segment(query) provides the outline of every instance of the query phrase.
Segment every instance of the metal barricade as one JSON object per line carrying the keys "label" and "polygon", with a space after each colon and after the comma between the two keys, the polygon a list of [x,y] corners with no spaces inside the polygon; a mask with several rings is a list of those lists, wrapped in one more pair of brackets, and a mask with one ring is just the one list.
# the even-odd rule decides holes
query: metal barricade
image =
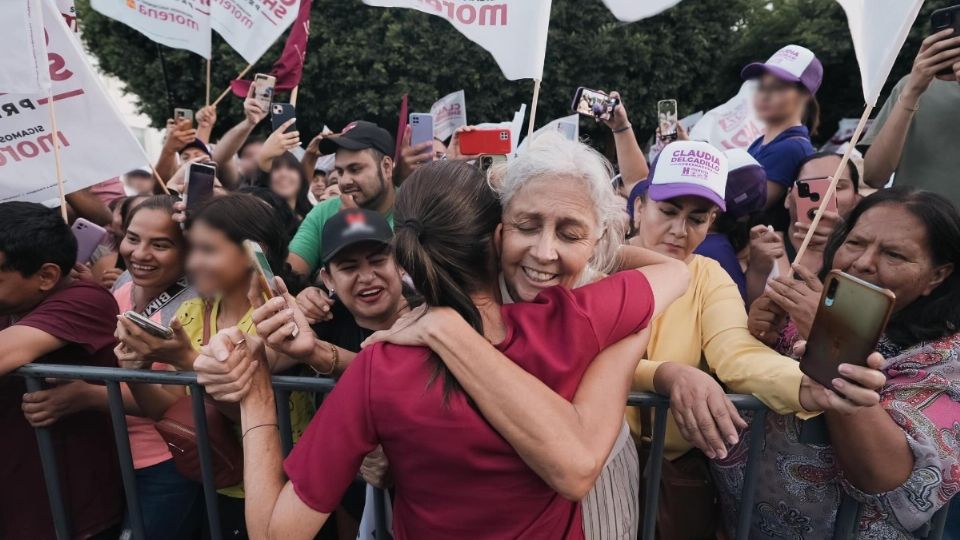
{"label": "metal barricade", "polygon": [[[101,382],[106,385],[118,457],[133,539],[145,539],[143,521],[137,498],[135,476],[121,392],[120,383],[142,383],[184,386],[190,388],[202,474],[202,484],[207,511],[210,538],[218,540],[222,537],[204,405],[205,394],[194,373],[38,364],[25,366],[12,373],[24,378],[29,392],[41,390],[40,381],[47,378]],[[636,393],[629,395],[627,406],[652,408],[653,412],[653,434],[647,467],[641,539],[654,540],[663,459],[669,399],[656,394]],[[755,491],[758,480],[758,458],[762,450],[765,435],[767,408],[753,396],[729,395],[737,409],[754,412],[750,427],[750,443],[739,507],[736,540],[745,540],[749,537]],[[294,445],[289,404],[290,393],[297,391],[325,394],[333,390],[334,380],[303,377],[275,376],[273,380],[283,454],[288,455]],[[71,538],[69,518],[63,502],[56,457],[49,428],[35,428],[54,525],[58,539]],[[839,510],[834,538],[839,540],[854,538],[854,528],[860,509],[857,503],[847,497]],[[938,540],[942,538],[948,507],[944,506],[932,519],[927,540]],[[375,500],[376,530],[387,530],[384,491],[377,489]]]}

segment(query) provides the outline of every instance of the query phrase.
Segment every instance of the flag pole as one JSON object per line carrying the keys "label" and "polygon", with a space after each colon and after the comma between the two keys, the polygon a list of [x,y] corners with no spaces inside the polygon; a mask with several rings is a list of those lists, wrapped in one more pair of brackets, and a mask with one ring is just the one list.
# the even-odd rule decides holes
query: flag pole
{"label": "flag pole", "polygon": [[210,96],[211,98],[211,59],[206,59],[206,85],[205,104],[209,107],[211,103]]}
{"label": "flag pole", "polygon": [[297,85],[291,90],[290,99],[290,103],[295,109],[297,102],[299,85]]}
{"label": "flag pole", "polygon": [[867,104],[847,149],[843,155],[840,163],[822,200],[812,221],[809,229],[801,245],[796,254],[795,261],[800,261],[808,247],[824,213],[830,200],[834,197],[838,182],[844,170],[847,166],[852,153],[863,132],[873,110],[874,106]]}
{"label": "flag pole", "polygon": [[[222,92],[212,104],[215,107],[230,93],[231,89],[228,85],[228,88]],[[234,79],[240,79],[244,77],[249,71],[253,67],[253,63],[246,66]]]}
{"label": "flag pole", "polygon": [[531,107],[531,111],[528,132],[528,137],[532,136],[534,129],[541,86],[541,79],[535,79],[534,89]]}
{"label": "flag pole", "polygon": [[155,179],[158,183],[161,188],[166,196],[171,194],[165,183],[156,170],[153,164],[148,161],[148,165]]}
{"label": "flag pole", "polygon": [[54,156],[56,178],[59,192],[61,215],[65,223],[69,223],[67,211],[67,205],[65,197],[65,188],[63,179],[59,140],[59,135],[54,107],[54,98],[52,85],[51,85],[48,104],[49,106]]}

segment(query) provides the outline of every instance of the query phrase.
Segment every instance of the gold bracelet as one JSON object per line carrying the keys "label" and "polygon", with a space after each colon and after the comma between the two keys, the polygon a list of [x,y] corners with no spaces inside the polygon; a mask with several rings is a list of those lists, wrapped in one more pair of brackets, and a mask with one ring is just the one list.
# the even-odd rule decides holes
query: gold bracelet
{"label": "gold bracelet", "polygon": [[310,366],[318,377],[328,377],[332,375],[336,370],[338,366],[339,362],[339,351],[335,345],[328,343],[331,352],[332,360],[331,366],[329,372],[322,372],[312,365]]}
{"label": "gold bracelet", "polygon": [[906,106],[903,102],[902,97],[902,93],[898,98],[898,103],[906,110],[912,112],[918,112],[920,108],[919,103],[919,101],[914,109]]}

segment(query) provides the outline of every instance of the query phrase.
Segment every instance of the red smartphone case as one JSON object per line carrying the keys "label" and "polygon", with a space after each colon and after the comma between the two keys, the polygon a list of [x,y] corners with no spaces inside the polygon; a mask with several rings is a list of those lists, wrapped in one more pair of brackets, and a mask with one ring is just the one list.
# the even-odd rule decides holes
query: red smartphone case
{"label": "red smartphone case", "polygon": [[473,156],[478,155],[509,155],[512,151],[512,138],[509,129],[482,129],[461,133],[459,138],[460,142],[460,150],[463,155]]}

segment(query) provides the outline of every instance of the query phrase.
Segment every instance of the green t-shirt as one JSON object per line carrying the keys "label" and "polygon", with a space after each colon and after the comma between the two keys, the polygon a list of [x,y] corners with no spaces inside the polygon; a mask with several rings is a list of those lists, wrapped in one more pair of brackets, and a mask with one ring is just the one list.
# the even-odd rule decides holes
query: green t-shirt
{"label": "green t-shirt", "polygon": [[[960,154],[957,150],[957,128],[960,124],[960,84],[934,79],[919,100],[919,110],[915,114],[908,131],[900,161],[895,173],[894,185],[908,186],[938,193],[946,197],[956,205],[960,205],[960,184],[957,180],[957,172],[960,168]],[[887,120],[907,82],[905,76],[894,88],[860,145],[870,145]]]}
{"label": "green t-shirt", "polygon": [[[321,262],[322,240],[322,231],[325,224],[329,219],[341,210],[341,201],[339,197],[335,197],[322,202],[313,208],[303,221],[289,246],[289,251],[299,256],[310,265],[310,275],[318,268]],[[391,228],[394,226],[393,213],[392,209],[385,216]]]}

